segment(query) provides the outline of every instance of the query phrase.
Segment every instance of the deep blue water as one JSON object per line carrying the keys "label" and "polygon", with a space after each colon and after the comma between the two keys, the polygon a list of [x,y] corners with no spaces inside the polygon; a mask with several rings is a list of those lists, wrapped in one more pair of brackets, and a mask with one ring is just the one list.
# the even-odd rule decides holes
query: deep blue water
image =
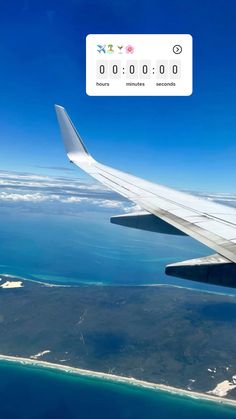
{"label": "deep blue water", "polygon": [[151,390],[136,388],[128,385],[108,383],[98,379],[93,379],[70,375],[65,373],[47,370],[43,368],[11,364],[4,361],[0,363],[0,417],[5,419],[61,419],[145,419],[171,419],[175,417],[197,419],[197,418],[218,419],[223,418],[228,419],[236,417],[236,407],[224,406],[210,402],[202,401]]}

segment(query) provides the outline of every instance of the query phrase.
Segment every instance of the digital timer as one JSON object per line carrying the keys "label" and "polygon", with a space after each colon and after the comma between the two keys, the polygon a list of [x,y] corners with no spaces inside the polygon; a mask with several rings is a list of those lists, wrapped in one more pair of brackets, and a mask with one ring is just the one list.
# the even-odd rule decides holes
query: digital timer
{"label": "digital timer", "polygon": [[158,78],[168,78],[175,79],[180,77],[181,73],[181,64],[180,60],[158,61],[152,64],[150,60],[127,60],[126,65],[122,64],[121,60],[112,60],[108,63],[107,61],[103,60],[96,60],[96,73],[98,79],[106,79],[110,78],[114,79],[121,78],[123,75],[130,79],[138,78],[147,79],[151,78],[152,75],[154,75]]}
{"label": "digital timer", "polygon": [[192,91],[192,35],[103,35],[88,35],[86,39],[86,91],[88,95],[103,96],[153,96],[190,95]]}

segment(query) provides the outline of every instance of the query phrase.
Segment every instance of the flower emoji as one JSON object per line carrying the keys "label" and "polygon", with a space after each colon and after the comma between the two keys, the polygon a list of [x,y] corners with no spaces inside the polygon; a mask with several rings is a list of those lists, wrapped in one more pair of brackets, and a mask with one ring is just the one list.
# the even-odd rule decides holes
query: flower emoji
{"label": "flower emoji", "polygon": [[126,46],[125,50],[126,48],[126,53],[129,54],[133,54],[134,52],[134,47],[131,45],[130,45]]}

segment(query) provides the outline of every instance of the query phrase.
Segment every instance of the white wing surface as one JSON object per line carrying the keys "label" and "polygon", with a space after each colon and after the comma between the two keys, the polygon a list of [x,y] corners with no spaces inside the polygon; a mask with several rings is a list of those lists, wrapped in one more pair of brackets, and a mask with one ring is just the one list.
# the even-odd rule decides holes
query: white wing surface
{"label": "white wing surface", "polygon": [[144,210],[140,213],[112,217],[111,221],[114,223],[136,228],[170,234],[184,234],[190,236],[217,252],[212,256],[192,260],[166,266],[167,274],[195,280],[229,286],[236,286],[236,209],[223,205],[144,180],[129,174],[104,165],[93,159],[86,149],[72,122],[63,107],[56,105],[56,111],[68,158],[72,162],[104,185],[137,204]]}

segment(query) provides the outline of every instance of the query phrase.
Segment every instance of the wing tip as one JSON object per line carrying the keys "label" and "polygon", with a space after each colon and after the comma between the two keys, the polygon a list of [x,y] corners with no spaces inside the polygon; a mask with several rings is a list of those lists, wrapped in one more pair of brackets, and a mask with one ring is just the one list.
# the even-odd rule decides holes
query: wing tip
{"label": "wing tip", "polygon": [[54,107],[57,115],[58,115],[62,112],[66,113],[66,109],[62,106],[58,104],[54,104]]}
{"label": "wing tip", "polygon": [[74,160],[80,161],[92,159],[83,142],[80,136],[72,122],[64,107],[60,105],[56,104],[54,105],[59,124],[66,151],[68,157],[71,162],[76,161]]}

